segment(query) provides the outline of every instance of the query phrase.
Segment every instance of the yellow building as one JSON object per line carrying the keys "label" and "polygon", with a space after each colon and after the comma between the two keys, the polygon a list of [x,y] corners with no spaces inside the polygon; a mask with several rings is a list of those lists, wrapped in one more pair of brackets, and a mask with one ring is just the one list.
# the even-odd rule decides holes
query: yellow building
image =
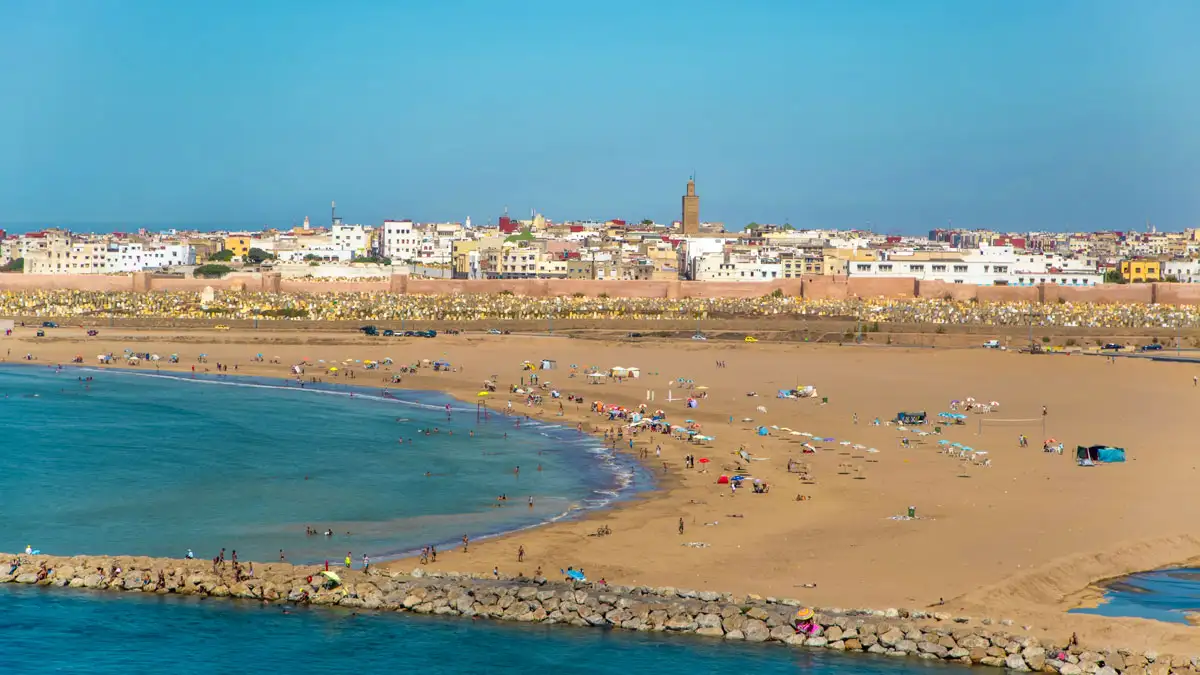
{"label": "yellow building", "polygon": [[251,237],[246,235],[231,235],[224,238],[224,249],[229,250],[236,256],[244,257],[248,254],[251,247]]}
{"label": "yellow building", "polygon": [[1128,282],[1156,282],[1161,281],[1161,262],[1156,260],[1133,259],[1135,260],[1125,260],[1120,263],[1120,272],[1123,279]]}

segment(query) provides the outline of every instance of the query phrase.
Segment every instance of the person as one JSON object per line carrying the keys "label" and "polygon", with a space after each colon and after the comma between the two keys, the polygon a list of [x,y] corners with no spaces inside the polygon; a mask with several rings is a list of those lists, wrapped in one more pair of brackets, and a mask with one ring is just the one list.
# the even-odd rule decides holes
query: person
{"label": "person", "polygon": [[523,545],[520,545],[518,549],[518,554],[517,558],[519,563],[524,561],[525,554],[525,550]]}
{"label": "person", "polygon": [[350,569],[352,565],[352,557],[351,552],[348,551],[344,560],[344,564],[347,569]]}
{"label": "person", "polygon": [[365,552],[362,557],[363,563],[362,569],[365,571],[369,569],[370,561],[368,556]]}
{"label": "person", "polygon": [[287,559],[285,559],[284,550],[280,548],[279,554],[279,558],[281,562],[283,562]]}
{"label": "person", "polygon": [[189,548],[187,551],[186,555],[186,559],[190,560],[194,559],[194,554],[193,550]]}
{"label": "person", "polygon": [[797,633],[812,636],[816,635],[821,628],[815,623],[815,614],[811,608],[801,608],[796,613],[794,617],[794,628]]}
{"label": "person", "polygon": [[683,518],[680,516],[678,523],[678,533],[683,536],[685,527]]}

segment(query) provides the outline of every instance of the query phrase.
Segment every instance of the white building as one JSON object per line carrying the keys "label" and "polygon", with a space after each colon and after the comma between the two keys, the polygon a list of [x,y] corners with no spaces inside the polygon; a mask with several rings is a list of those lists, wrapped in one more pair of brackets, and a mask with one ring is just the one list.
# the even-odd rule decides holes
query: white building
{"label": "white building", "polygon": [[369,237],[365,228],[360,225],[351,225],[333,224],[331,230],[331,236],[333,248],[347,250],[351,252],[352,257],[365,257],[367,253]]}
{"label": "white building", "polygon": [[410,262],[416,258],[416,251],[420,242],[420,235],[414,232],[414,223],[409,220],[386,220],[381,227],[378,238],[378,254],[395,262]]}
{"label": "white building", "polygon": [[696,279],[693,267],[696,259],[707,254],[723,252],[726,244],[733,240],[722,238],[689,238],[682,239],[677,249],[678,259],[678,268],[681,272],[681,276],[688,279]]}
{"label": "white building", "polygon": [[692,279],[696,281],[754,282],[783,278],[783,265],[780,258],[738,253],[710,252],[692,258]]}
{"label": "white building", "polygon": [[122,243],[120,244],[109,244],[106,251],[105,272],[114,274],[127,273],[181,266],[196,265],[195,247],[184,244],[156,244]]}
{"label": "white building", "polygon": [[1060,257],[1023,253],[1018,255],[1011,246],[983,246],[976,250],[953,252],[925,252],[899,251],[881,252],[879,261],[855,261],[850,263],[848,273],[851,277],[913,278],[971,285],[984,285],[1032,286],[1045,283],[1075,286],[1091,286],[1103,283],[1103,276],[1094,266],[1083,263],[1068,264],[1068,260]]}

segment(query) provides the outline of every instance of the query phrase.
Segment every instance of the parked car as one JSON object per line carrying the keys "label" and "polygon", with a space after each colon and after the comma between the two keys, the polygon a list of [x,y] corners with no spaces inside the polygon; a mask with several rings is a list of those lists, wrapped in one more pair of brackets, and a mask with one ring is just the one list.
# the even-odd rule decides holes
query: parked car
{"label": "parked car", "polygon": [[985,342],[982,345],[983,348],[993,349],[997,349],[1001,348],[1001,344],[999,340],[994,339]]}
{"label": "parked car", "polygon": [[1151,343],[1153,344],[1148,344],[1141,347],[1140,351],[1144,352],[1155,351],[1159,351],[1163,350],[1163,345],[1158,343]]}
{"label": "parked car", "polygon": [[44,337],[45,335],[45,331],[41,329],[37,330],[36,335],[38,337]]}
{"label": "parked car", "polygon": [[90,337],[94,337],[98,335],[98,331],[93,329],[87,331],[87,335]]}
{"label": "parked car", "polygon": [[705,341],[708,339],[704,334],[697,332],[691,338],[692,340]]}
{"label": "parked car", "polygon": [[498,335],[502,334],[500,330],[496,329],[488,329],[488,334],[494,335]]}
{"label": "parked car", "polygon": [[362,326],[358,329],[365,335],[370,336],[377,336],[379,332],[376,326],[372,325],[368,325],[366,326]]}
{"label": "parked car", "polygon": [[58,323],[51,321],[45,321],[41,324],[43,328],[58,328]]}
{"label": "parked car", "polygon": [[628,339],[629,338],[639,338],[643,337],[643,334],[639,332],[632,332],[627,334]]}
{"label": "parked car", "polygon": [[758,342],[758,338],[751,336],[747,336],[744,338],[744,342],[750,343],[754,343]]}
{"label": "parked car", "polygon": [[1100,348],[1103,350],[1112,350],[1119,351],[1124,349],[1124,346],[1118,343],[1106,343]]}
{"label": "parked car", "polygon": [[395,331],[391,329],[385,329],[383,332],[383,336],[387,337],[391,337],[395,335]]}
{"label": "parked car", "polygon": [[217,330],[226,331],[230,330],[230,326],[222,324],[219,324],[213,327]]}

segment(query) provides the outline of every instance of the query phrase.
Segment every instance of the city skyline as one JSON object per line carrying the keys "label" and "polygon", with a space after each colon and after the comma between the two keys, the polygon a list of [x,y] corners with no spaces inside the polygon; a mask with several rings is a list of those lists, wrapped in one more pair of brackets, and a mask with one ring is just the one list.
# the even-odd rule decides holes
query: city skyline
{"label": "city skyline", "polygon": [[752,221],[916,234],[946,226],[1016,231],[1143,229],[1147,221],[1166,231],[1195,226],[1200,209],[1200,138],[1189,118],[1200,96],[1187,82],[1200,53],[1187,39],[1200,7],[1190,3],[1060,2],[855,4],[763,2],[734,8],[714,3],[616,3],[580,9],[535,2],[398,8],[368,2],[339,7],[266,1],[247,6],[219,2],[193,7],[134,1],[103,9],[68,3],[14,3],[0,10],[0,55],[22,67],[0,73],[0,83],[15,104],[0,110],[0,218],[6,225],[235,228],[288,227],[309,216],[317,223],[335,198],[349,222],[376,224],[389,217],[493,223],[507,204],[515,215],[534,207],[552,219],[680,220],[680,186],[696,171],[706,219],[736,230]]}

